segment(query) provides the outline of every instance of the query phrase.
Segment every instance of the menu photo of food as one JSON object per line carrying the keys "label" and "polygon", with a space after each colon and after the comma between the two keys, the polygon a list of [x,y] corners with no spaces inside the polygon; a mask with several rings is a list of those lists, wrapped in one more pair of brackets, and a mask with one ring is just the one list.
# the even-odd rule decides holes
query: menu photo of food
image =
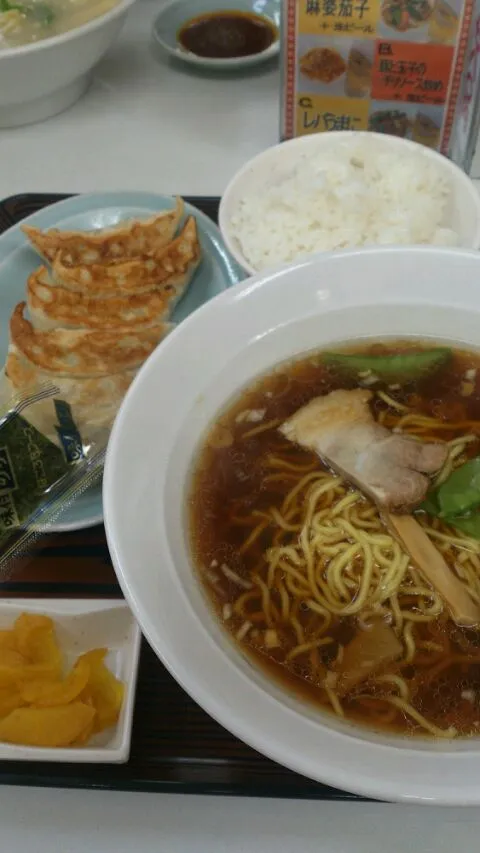
{"label": "menu photo of food", "polygon": [[348,64],[349,44],[344,39],[318,36],[307,35],[300,37],[297,52],[297,89],[309,93],[323,93],[333,95],[343,95]]}
{"label": "menu photo of food", "polygon": [[371,90],[372,74],[374,51],[374,42],[365,40],[352,42],[348,55],[346,73],[344,86],[345,96],[353,98],[363,98],[368,96]]}
{"label": "menu photo of food", "polygon": [[374,53],[374,42],[366,40],[353,40],[340,37],[336,39],[311,36],[302,36],[300,40],[298,52],[298,78],[297,89],[305,93],[330,95],[339,97],[364,98],[370,94]]}
{"label": "menu photo of food", "polygon": [[428,21],[432,15],[433,9],[433,4],[432,0],[383,0],[381,8],[381,15],[384,22],[388,27],[399,32],[403,33],[422,26]]}
{"label": "menu photo of food", "polygon": [[380,28],[383,35],[403,40],[441,44],[453,45],[457,37],[462,8],[462,0],[415,0],[383,0],[381,7],[381,15]]}
{"label": "menu photo of food", "polygon": [[392,40],[413,43],[425,43],[430,42],[429,27],[437,0],[380,0],[380,14],[378,22],[378,35]]}
{"label": "menu photo of food", "polygon": [[392,102],[378,101],[372,101],[369,116],[368,129],[373,132],[389,134],[409,139],[433,149],[437,149],[439,145],[443,119],[443,107]]}
{"label": "menu photo of food", "polygon": [[417,110],[411,129],[411,139],[416,142],[433,149],[437,149],[440,141],[441,125],[442,110],[436,110],[440,115],[440,119],[431,116],[430,113],[435,112],[435,108],[422,107]]}
{"label": "menu photo of food", "polygon": [[435,0],[434,8],[429,20],[428,29],[428,35],[430,43],[454,45],[457,37],[462,9],[462,4],[461,0],[451,0],[447,4],[446,0]]}

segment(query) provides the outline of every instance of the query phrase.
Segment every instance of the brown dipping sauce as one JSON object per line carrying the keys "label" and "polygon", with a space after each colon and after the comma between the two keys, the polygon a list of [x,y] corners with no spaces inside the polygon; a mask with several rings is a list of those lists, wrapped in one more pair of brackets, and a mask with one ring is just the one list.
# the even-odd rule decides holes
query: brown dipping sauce
{"label": "brown dipping sauce", "polygon": [[219,10],[194,17],[185,23],[179,31],[177,38],[182,47],[194,54],[201,57],[216,59],[230,59],[250,56],[264,52],[278,37],[278,31],[274,23],[264,17],[249,12],[237,11],[225,11]]}

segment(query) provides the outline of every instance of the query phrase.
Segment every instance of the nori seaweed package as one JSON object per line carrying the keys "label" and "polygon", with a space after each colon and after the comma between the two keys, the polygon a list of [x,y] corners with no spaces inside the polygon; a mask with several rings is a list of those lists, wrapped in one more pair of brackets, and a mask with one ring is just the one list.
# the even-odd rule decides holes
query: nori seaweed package
{"label": "nori seaweed package", "polygon": [[108,438],[108,429],[97,429],[87,436],[81,435],[72,415],[70,404],[58,397],[59,389],[49,383],[35,388],[23,397],[13,399],[0,415],[0,569],[5,570],[11,561],[26,551],[33,541],[48,530],[65,508],[101,477]]}

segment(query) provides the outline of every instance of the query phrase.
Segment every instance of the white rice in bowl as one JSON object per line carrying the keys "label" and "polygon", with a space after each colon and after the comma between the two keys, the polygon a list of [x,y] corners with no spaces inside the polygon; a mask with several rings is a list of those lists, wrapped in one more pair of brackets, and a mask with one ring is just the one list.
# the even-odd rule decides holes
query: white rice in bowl
{"label": "white rice in bowl", "polygon": [[371,245],[402,245],[423,244],[457,246],[460,239],[455,231],[443,225],[452,187],[440,164],[424,154],[422,150],[394,150],[355,139],[341,144],[337,140],[330,150],[323,149],[317,159],[310,153],[301,153],[288,168],[283,161],[262,180],[251,181],[243,196],[238,199],[230,219],[230,225],[244,257],[255,269],[259,270],[315,252]]}

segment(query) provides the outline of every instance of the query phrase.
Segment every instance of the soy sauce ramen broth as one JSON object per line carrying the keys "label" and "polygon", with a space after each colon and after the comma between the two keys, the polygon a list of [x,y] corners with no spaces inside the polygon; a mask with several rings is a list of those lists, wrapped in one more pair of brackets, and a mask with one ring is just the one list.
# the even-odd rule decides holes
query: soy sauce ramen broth
{"label": "soy sauce ramen broth", "polygon": [[[191,543],[194,558],[204,590],[218,616],[238,644],[270,676],[319,707],[371,728],[406,734],[447,736],[475,734],[480,728],[480,631],[461,629],[451,621],[438,595],[435,606],[442,611],[428,622],[416,621],[419,601],[426,613],[433,600],[400,594],[397,604],[406,615],[395,628],[404,648],[402,657],[377,674],[343,697],[336,698],[328,687],[346,645],[367,626],[362,624],[362,616],[333,617],[327,632],[331,642],[311,644],[322,637],[322,618],[304,600],[292,598],[286,586],[285,573],[278,575],[282,593],[274,586],[270,600],[275,612],[267,617],[263,595],[268,579],[267,550],[276,544],[298,542],[299,530],[286,531],[274,520],[287,496],[303,477],[323,471],[330,474],[317,456],[298,448],[286,440],[276,428],[311,398],[341,388],[350,389],[369,382],[369,377],[350,377],[322,364],[321,352],[284,365],[251,384],[221,415],[202,442],[194,470],[189,502]],[[462,461],[480,455],[480,355],[455,349],[449,363],[432,376],[406,383],[372,384],[371,391],[384,390],[396,404],[396,409],[376,395],[372,402],[375,418],[393,430],[407,412],[435,419],[435,428],[417,429],[420,439],[450,441],[470,433],[470,439],[463,449]],[[373,355],[403,353],[431,349],[435,344],[399,341],[333,349],[337,352]],[[467,554],[469,571],[480,577],[480,542],[452,548],[441,539],[434,539],[450,566],[461,567]],[[462,534],[425,514],[417,516],[425,526],[443,536],[444,531],[462,544]],[[379,517],[374,507],[362,497],[359,505],[366,518]],[[404,711],[402,694],[417,717]],[[415,424],[404,427],[405,434],[415,435]],[[303,641],[306,651],[290,657]],[[424,588],[430,585],[416,574],[416,582]],[[417,720],[418,714],[430,725],[429,730]]]}
{"label": "soy sauce ramen broth", "polygon": [[8,48],[27,45],[68,32],[81,26],[93,19],[101,16],[118,4],[118,0],[19,0],[14,2],[9,0],[0,0],[0,50]]}

